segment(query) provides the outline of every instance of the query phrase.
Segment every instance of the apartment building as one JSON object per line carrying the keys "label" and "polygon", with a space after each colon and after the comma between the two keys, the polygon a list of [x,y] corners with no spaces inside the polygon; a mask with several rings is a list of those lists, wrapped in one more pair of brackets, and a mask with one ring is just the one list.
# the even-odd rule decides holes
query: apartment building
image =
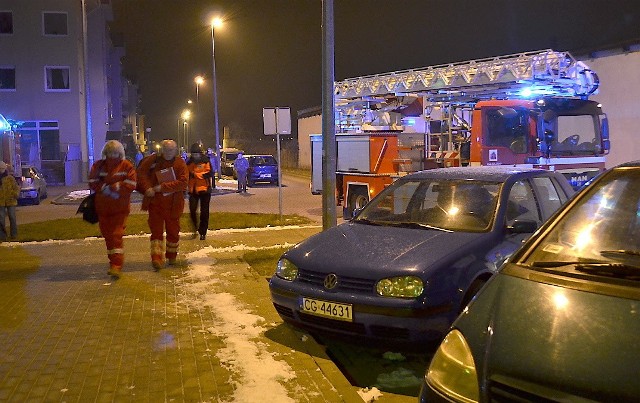
{"label": "apartment building", "polygon": [[123,93],[130,97],[129,82],[121,78],[121,59],[124,54],[122,43],[114,43],[108,25],[113,18],[110,0],[0,0],[0,113],[15,124],[15,130],[19,135],[20,154],[23,164],[31,164],[40,167],[51,184],[74,184],[85,180],[91,163],[100,158],[100,151],[108,138],[116,138],[122,135],[124,119],[130,121],[122,106]]}

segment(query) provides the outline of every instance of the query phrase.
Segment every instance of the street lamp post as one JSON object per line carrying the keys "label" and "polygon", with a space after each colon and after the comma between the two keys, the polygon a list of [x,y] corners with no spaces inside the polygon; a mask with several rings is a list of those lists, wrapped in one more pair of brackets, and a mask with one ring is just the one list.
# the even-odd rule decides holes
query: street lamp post
{"label": "street lamp post", "polygon": [[196,135],[199,135],[201,129],[202,123],[199,104],[199,89],[200,85],[204,83],[204,77],[200,75],[199,75],[194,78],[194,81],[196,85],[196,109],[197,113],[195,118],[194,121],[195,127],[195,131]]}
{"label": "street lamp post", "polygon": [[[216,76],[215,53],[215,36],[214,32],[216,26],[220,26],[222,23],[222,19],[218,18],[214,18],[211,22],[211,29],[212,51],[212,72],[213,90],[214,112],[215,145],[216,155],[219,160],[220,158],[219,124],[218,111],[217,88]],[[221,177],[221,164],[218,164],[218,176]]]}
{"label": "street lamp post", "polygon": [[189,144],[188,146],[189,139],[187,131],[188,124],[187,122],[191,115],[191,112],[188,110],[184,110],[182,113],[181,117],[183,121],[183,143],[185,150],[188,149]]}

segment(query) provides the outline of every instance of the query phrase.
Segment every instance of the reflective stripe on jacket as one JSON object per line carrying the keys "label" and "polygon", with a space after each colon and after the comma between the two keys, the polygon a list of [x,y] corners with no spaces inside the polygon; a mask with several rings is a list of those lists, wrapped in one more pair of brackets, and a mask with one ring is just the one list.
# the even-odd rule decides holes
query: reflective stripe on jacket
{"label": "reflective stripe on jacket", "polygon": [[188,191],[191,193],[198,193],[198,192],[210,190],[211,184],[212,167],[208,158],[204,158],[198,162],[190,158],[188,165],[189,175]]}
{"label": "reflective stripe on jacket", "polygon": [[96,192],[96,209],[99,216],[130,211],[130,195],[136,187],[137,181],[137,175],[132,163],[125,159],[117,159],[107,158],[95,162],[92,167],[89,176],[89,186],[92,191]]}

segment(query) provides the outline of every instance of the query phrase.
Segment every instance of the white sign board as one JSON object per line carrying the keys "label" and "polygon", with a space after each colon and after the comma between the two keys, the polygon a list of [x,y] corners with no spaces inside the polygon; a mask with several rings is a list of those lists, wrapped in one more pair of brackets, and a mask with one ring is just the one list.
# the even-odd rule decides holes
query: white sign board
{"label": "white sign board", "polygon": [[289,107],[271,107],[267,108],[263,108],[263,114],[264,134],[266,135],[291,134],[291,116]]}

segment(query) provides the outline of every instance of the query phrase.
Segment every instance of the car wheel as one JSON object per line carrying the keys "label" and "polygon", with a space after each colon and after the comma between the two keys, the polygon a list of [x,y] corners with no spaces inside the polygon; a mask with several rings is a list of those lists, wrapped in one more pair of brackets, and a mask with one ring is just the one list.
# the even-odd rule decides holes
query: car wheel
{"label": "car wheel", "polygon": [[39,190],[38,191],[35,198],[34,197],[33,204],[35,205],[39,205],[41,200],[41,194]]}
{"label": "car wheel", "polygon": [[367,193],[367,189],[364,187],[357,187],[349,194],[348,205],[347,203],[348,214],[350,218],[354,210],[361,208],[369,202],[369,198]]}

